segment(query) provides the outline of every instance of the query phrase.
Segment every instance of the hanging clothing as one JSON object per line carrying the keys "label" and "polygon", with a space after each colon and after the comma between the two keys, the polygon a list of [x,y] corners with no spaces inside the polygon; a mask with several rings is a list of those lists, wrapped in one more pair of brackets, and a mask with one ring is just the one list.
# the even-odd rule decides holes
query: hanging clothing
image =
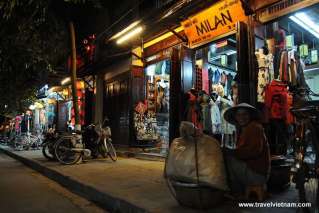
{"label": "hanging clothing", "polygon": [[257,101],[263,103],[265,100],[265,88],[268,83],[270,83],[271,79],[273,79],[274,72],[273,69],[273,58],[272,54],[268,54],[268,55],[263,54],[263,50],[261,50],[255,53],[257,59],[258,65],[258,71],[257,90]]}
{"label": "hanging clothing", "polygon": [[208,70],[202,69],[202,86],[203,84],[202,88],[208,95],[209,93],[209,86],[210,88],[209,84],[210,86],[209,81],[209,74]]}
{"label": "hanging clothing", "polygon": [[280,59],[279,74],[280,80],[285,82],[289,82],[290,76],[289,77],[288,62],[288,52],[284,50],[285,51],[282,51]]}
{"label": "hanging clothing", "polygon": [[229,73],[227,76],[226,87],[227,92],[227,96],[232,94],[232,86],[234,78],[232,74]]}
{"label": "hanging clothing", "polygon": [[199,91],[203,89],[202,80],[202,69],[196,66],[196,72],[195,79],[196,77],[195,82],[195,89]]}
{"label": "hanging clothing", "polygon": [[304,70],[305,66],[302,60],[298,57],[297,59],[296,57],[296,65],[297,81],[296,79],[297,83],[297,86],[305,88],[309,88],[309,87],[306,82],[304,76]]}
{"label": "hanging clothing", "polygon": [[267,85],[266,90],[265,99],[265,103],[270,112],[270,118],[275,119],[284,119],[284,121],[287,117],[288,112],[287,112],[289,109],[287,101],[288,96],[288,92],[287,85],[279,81],[274,80],[270,83],[272,84]]}
{"label": "hanging clothing", "polygon": [[234,149],[236,146],[236,132],[233,132],[233,134],[223,134],[222,137],[222,146],[225,147],[232,149]]}
{"label": "hanging clothing", "polygon": [[227,134],[232,135],[236,130],[235,126],[231,124],[224,119],[224,114],[227,109],[233,106],[233,102],[232,101],[225,98],[221,98],[220,101],[221,120],[221,124],[222,134]]}
{"label": "hanging clothing", "polygon": [[267,73],[266,68],[259,68],[258,75],[257,92],[257,101],[263,103],[265,100],[265,90],[266,86],[268,83]]}
{"label": "hanging clothing", "polygon": [[219,100],[219,96],[218,99],[216,101],[210,100],[210,113],[212,126],[212,130],[211,130],[213,134],[220,134],[221,132],[221,117],[220,110],[218,106]]}
{"label": "hanging clothing", "polygon": [[278,79],[279,75],[279,70],[281,58],[281,54],[282,52],[280,48],[276,47],[275,49],[274,58],[274,79]]}
{"label": "hanging clothing", "polygon": [[193,93],[189,92],[187,93],[188,97],[185,114],[186,116],[186,121],[190,121],[191,122],[198,128],[202,129],[201,118],[201,106],[198,104],[197,99],[197,98]]}
{"label": "hanging clothing", "polygon": [[274,57],[270,52],[269,54],[265,56],[265,60],[266,68],[268,68],[268,83],[270,83],[274,78]]}
{"label": "hanging clothing", "polygon": [[220,83],[225,86],[227,78],[227,76],[225,72],[222,72],[221,75],[220,79]]}
{"label": "hanging clothing", "polygon": [[212,80],[213,84],[218,84],[220,81],[221,74],[219,70],[217,68],[213,73],[213,79]]}
{"label": "hanging clothing", "polygon": [[275,47],[274,60],[274,78],[277,79],[280,77],[280,69],[281,59],[282,53],[285,47],[285,31],[280,29],[274,32]]}
{"label": "hanging clothing", "polygon": [[212,129],[212,124],[210,108],[210,97],[206,94],[204,94],[202,98],[201,108],[202,110],[202,118],[203,130],[210,134]]}

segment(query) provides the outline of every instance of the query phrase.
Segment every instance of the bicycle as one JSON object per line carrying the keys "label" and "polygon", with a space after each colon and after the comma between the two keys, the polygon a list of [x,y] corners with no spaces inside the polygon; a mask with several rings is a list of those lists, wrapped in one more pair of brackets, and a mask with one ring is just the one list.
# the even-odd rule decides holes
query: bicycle
{"label": "bicycle", "polygon": [[303,212],[307,213],[310,212],[318,212],[319,196],[319,189],[318,185],[319,173],[319,112],[319,106],[313,105],[313,102],[308,101],[308,106],[296,108],[292,108],[290,111],[293,113],[297,120],[296,127],[296,134],[294,146],[295,158],[295,167],[293,179],[296,184],[296,189],[297,187],[299,197],[299,201],[303,203],[309,202],[313,203],[311,208],[303,208]]}
{"label": "bicycle", "polygon": [[112,143],[111,134],[111,130],[109,126],[107,126],[103,128],[102,125],[98,125],[99,139],[100,140],[102,140],[102,144],[99,140],[98,145],[99,143],[98,150],[105,159],[108,155],[114,162],[117,160],[117,156],[116,151]]}
{"label": "bicycle", "polygon": [[55,152],[54,150],[56,141],[60,138],[58,133],[53,128],[49,128],[45,135],[45,138],[42,144],[42,152],[43,156],[49,160],[57,160],[56,155],[55,157]]}
{"label": "bicycle", "polygon": [[23,149],[28,150],[31,148],[37,149],[41,146],[42,142],[42,140],[40,136],[38,135],[33,135],[29,132],[25,133],[20,136],[20,140],[17,141],[20,142],[23,147]]}
{"label": "bicycle", "polygon": [[96,153],[100,153],[104,157],[109,156],[113,161],[117,161],[117,157],[116,152],[111,142],[111,129],[107,126],[103,128],[102,126],[98,128],[97,135],[98,137],[95,139],[91,137],[87,137],[87,131],[95,130],[96,125],[90,125],[84,129],[81,133],[73,133],[70,135],[62,136],[55,144],[55,155],[59,162],[63,164],[70,165],[74,164],[80,161],[84,155],[86,157],[90,156],[97,157]]}

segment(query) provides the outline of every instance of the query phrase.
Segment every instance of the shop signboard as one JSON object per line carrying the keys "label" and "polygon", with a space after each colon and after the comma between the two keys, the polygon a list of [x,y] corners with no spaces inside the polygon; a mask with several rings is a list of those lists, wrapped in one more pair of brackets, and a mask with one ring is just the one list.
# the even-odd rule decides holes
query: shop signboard
{"label": "shop signboard", "polygon": [[240,0],[225,0],[217,3],[205,10],[193,16],[182,22],[182,26],[184,27],[184,31],[188,39],[190,48],[193,48],[207,43],[211,41],[217,37],[235,30],[236,28],[236,23],[240,21],[246,21],[247,17],[242,7]]}

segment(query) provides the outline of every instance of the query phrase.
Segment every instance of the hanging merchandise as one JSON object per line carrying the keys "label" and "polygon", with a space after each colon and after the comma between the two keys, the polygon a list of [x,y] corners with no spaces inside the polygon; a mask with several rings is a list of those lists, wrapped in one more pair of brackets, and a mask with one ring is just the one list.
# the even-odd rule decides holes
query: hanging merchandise
{"label": "hanging merchandise", "polygon": [[275,47],[274,52],[274,78],[279,78],[279,80],[281,76],[280,73],[280,67],[283,60],[283,53],[285,49],[285,31],[280,29],[274,32],[274,43]]}
{"label": "hanging merchandise", "polygon": [[311,63],[314,64],[318,62],[318,50],[311,50]]}
{"label": "hanging merchandise", "polygon": [[227,55],[223,54],[225,55],[221,55],[221,65],[223,66],[227,66]]}
{"label": "hanging merchandise", "polygon": [[227,96],[230,95],[232,96],[234,94],[232,90],[232,88],[235,83],[233,74],[229,73],[228,75],[227,73],[227,78],[226,82],[225,89],[227,92]]}
{"label": "hanging merchandise", "polygon": [[220,97],[218,97],[217,93],[215,93],[218,98],[216,100],[213,95],[212,99],[210,101],[210,112],[212,127],[212,133],[215,134],[221,134],[221,117],[220,110],[218,106],[218,105],[220,101]]}
{"label": "hanging merchandise", "polygon": [[279,72],[279,78],[280,80],[285,82],[289,81],[290,76],[289,78],[288,61],[288,52],[285,50],[284,49],[281,53],[280,57]]}
{"label": "hanging merchandise", "polygon": [[307,44],[303,44],[299,46],[299,53],[301,57],[307,57],[309,54],[308,45]]}
{"label": "hanging merchandise", "polygon": [[202,86],[203,84],[202,89],[208,94],[209,92],[209,74],[207,69],[202,69]]}
{"label": "hanging merchandise", "polygon": [[273,38],[269,38],[271,39],[267,39],[266,42],[267,46],[269,50],[269,53],[274,54],[275,52],[275,39]]}
{"label": "hanging merchandise", "polygon": [[227,80],[227,76],[225,72],[222,72],[221,75],[220,82],[224,87],[225,85]]}
{"label": "hanging merchandise", "polygon": [[305,65],[301,58],[297,55],[295,53],[296,67],[296,76],[297,74],[296,80],[297,86],[303,88],[309,88],[308,84],[306,82],[304,74]]}
{"label": "hanging merchandise", "polygon": [[286,48],[288,49],[292,49],[294,46],[294,36],[292,33],[291,35],[287,35],[285,39],[286,41]]}
{"label": "hanging merchandise", "polygon": [[193,89],[191,89],[187,94],[187,103],[185,113],[185,117],[186,121],[190,121],[191,122],[198,128],[202,129],[201,119],[202,119],[201,111],[201,107],[197,100],[197,91]]}
{"label": "hanging merchandise", "polygon": [[273,55],[269,52],[267,47],[263,47],[258,50],[255,54],[257,59],[258,65],[258,72],[257,91],[257,101],[263,103],[265,99],[265,88],[267,84],[269,84],[274,77],[273,59]]}
{"label": "hanging merchandise", "polygon": [[196,73],[195,80],[196,78],[195,85],[195,89],[199,91],[202,90],[203,85],[202,82],[203,84],[202,75],[202,69],[197,66],[196,67]]}
{"label": "hanging merchandise", "polygon": [[232,101],[222,97],[220,99],[220,105],[219,103],[221,113],[220,118],[221,116],[221,129],[222,137],[221,142],[222,146],[225,146],[229,148],[234,148],[234,146],[236,138],[235,136],[236,128],[234,125],[226,121],[224,117],[224,114],[227,109],[233,106],[233,102]]}
{"label": "hanging merchandise", "polygon": [[140,114],[144,114],[147,110],[147,106],[142,102],[140,102],[136,105],[135,110],[136,112]]}
{"label": "hanging merchandise", "polygon": [[311,52],[310,63],[312,64],[316,64],[318,61],[318,51],[315,47],[315,40],[313,40],[313,44]]}
{"label": "hanging merchandise", "polygon": [[148,141],[157,140],[158,136],[156,132],[157,125],[156,124],[156,117],[154,113],[152,112],[147,112],[147,107],[144,103],[140,102],[139,102],[135,108],[134,117],[134,124],[136,132],[136,139],[140,141]]}
{"label": "hanging merchandise", "polygon": [[289,108],[288,105],[288,93],[287,84],[284,83],[280,81],[274,80],[266,87],[265,102],[266,106],[270,112],[269,115],[271,119],[281,119],[286,120],[287,118]]}
{"label": "hanging merchandise", "polygon": [[288,52],[288,60],[289,76],[289,82],[291,86],[296,86],[297,84],[297,65],[296,60],[297,52],[293,49]]}
{"label": "hanging merchandise", "polygon": [[288,50],[293,48],[294,46],[294,36],[295,35],[291,34],[290,26],[290,22],[288,22],[288,30],[289,36],[288,34],[285,38],[286,43],[286,47]]}
{"label": "hanging merchandise", "polygon": [[212,127],[212,123],[211,116],[210,107],[209,102],[210,104],[210,98],[206,93],[205,91],[202,91],[201,98],[201,104],[200,102],[202,113],[202,117],[203,131],[205,131],[205,133],[209,134],[213,131],[211,131]]}
{"label": "hanging merchandise", "polygon": [[218,84],[220,82],[221,72],[217,69],[213,71],[212,72],[212,83],[214,84]]}

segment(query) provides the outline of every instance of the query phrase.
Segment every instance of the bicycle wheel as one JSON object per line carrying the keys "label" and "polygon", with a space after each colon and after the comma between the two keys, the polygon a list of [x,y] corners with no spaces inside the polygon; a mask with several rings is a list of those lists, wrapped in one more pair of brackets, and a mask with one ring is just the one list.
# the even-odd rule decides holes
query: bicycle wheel
{"label": "bicycle wheel", "polygon": [[42,152],[45,158],[47,158],[49,160],[54,160],[56,159],[54,155],[53,144],[51,142],[47,142],[43,144],[42,147]]}
{"label": "bicycle wheel", "polygon": [[115,162],[117,160],[117,156],[116,151],[110,140],[107,140],[105,143],[108,151],[107,153],[110,158]]}
{"label": "bicycle wheel", "polygon": [[80,159],[82,154],[71,150],[73,148],[74,148],[73,144],[70,138],[62,138],[58,140],[55,145],[55,155],[59,162],[66,165],[71,165],[77,163]]}

